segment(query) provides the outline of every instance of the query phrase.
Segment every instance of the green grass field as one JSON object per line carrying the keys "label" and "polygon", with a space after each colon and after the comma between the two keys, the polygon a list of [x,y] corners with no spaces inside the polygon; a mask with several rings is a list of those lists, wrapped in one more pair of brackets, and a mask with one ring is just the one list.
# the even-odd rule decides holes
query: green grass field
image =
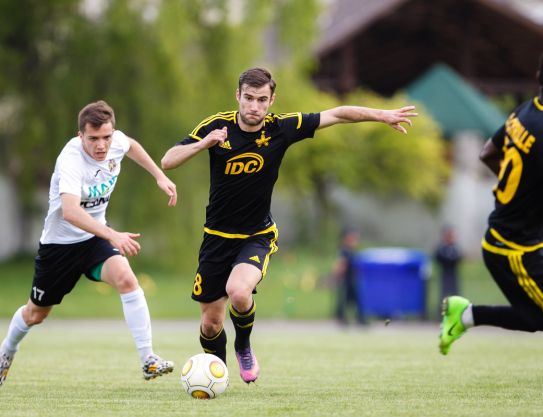
{"label": "green grass field", "polygon": [[[32,330],[24,341],[5,384],[0,389],[0,417],[144,416],[368,416],[411,416],[415,417],[434,416],[542,416],[543,363],[539,360],[543,336],[480,328],[472,330],[454,346],[446,358],[437,352],[437,325],[393,322],[388,326],[376,321],[367,329],[354,328],[340,329],[328,322],[261,321],[254,329],[253,343],[262,367],[262,374],[257,384],[246,385],[241,381],[232,351],[232,329],[227,327],[230,335],[229,352],[230,386],[222,396],[213,400],[194,400],[183,392],[179,380],[180,365],[186,358],[199,351],[196,321],[177,322],[157,321],[154,326],[155,346],[158,353],[175,361],[178,368],[171,374],[149,382],[142,380],[136,353],[123,321],[77,321],[52,320]],[[7,321],[0,321],[1,329],[7,326]]]}
{"label": "green grass field", "polygon": [[[258,287],[259,294],[256,296],[259,318],[280,319],[304,319],[319,320],[331,318],[335,296],[335,291],[330,282],[329,276],[334,260],[335,253],[317,253],[307,250],[289,250],[283,247],[278,254],[273,257],[266,278]],[[176,319],[197,318],[199,314],[199,306],[190,299],[193,277],[193,272],[180,274],[154,267],[147,262],[135,263],[134,269],[146,294],[153,319]],[[82,278],[72,293],[65,297],[62,305],[53,309],[52,318],[123,318],[118,294],[105,284],[98,284]],[[33,258],[29,257],[0,265],[0,282],[2,290],[0,297],[0,318],[9,318],[18,307],[26,302],[29,295],[33,272]],[[464,262],[461,269],[462,285],[462,295],[481,303],[503,303],[504,299],[480,260]],[[434,274],[428,281],[427,309],[429,318],[434,319],[438,316],[438,286],[435,267]]]}
{"label": "green grass field", "polygon": [[[257,320],[253,341],[263,371],[257,385],[247,386],[241,381],[232,351],[233,333],[228,320],[231,383],[226,393],[214,401],[193,400],[180,389],[179,368],[188,357],[200,351],[197,335],[199,306],[189,299],[192,282],[192,274],[178,275],[142,264],[134,268],[146,293],[153,319],[156,352],[175,361],[178,367],[174,374],[149,382],[143,382],[134,346],[123,320],[118,295],[104,284],[96,284],[83,279],[43,325],[36,327],[24,341],[5,385],[0,388],[0,417],[35,416],[43,417],[82,416],[348,416],[538,416],[543,414],[543,407],[539,400],[543,384],[543,364],[538,360],[543,336],[477,328],[455,345],[447,358],[437,352],[437,323],[395,320],[385,328],[382,318],[374,318],[369,328],[337,328],[330,319],[335,292],[327,280],[334,256],[302,251],[284,251],[274,258],[265,281],[259,286]],[[32,258],[1,264],[0,339],[4,336],[11,315],[27,298],[32,275]],[[462,266],[462,294],[480,303],[503,303],[503,298],[480,261],[471,261]],[[428,313],[435,319],[438,307],[438,286],[435,274],[428,282]]]}

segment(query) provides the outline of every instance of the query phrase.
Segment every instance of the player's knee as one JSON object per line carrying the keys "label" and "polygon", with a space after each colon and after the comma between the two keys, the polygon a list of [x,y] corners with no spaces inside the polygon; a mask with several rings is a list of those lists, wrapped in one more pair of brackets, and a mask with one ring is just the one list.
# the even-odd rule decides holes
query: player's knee
{"label": "player's knee", "polygon": [[203,320],[201,324],[201,331],[203,335],[209,338],[216,336],[219,333],[223,326],[223,324],[222,320]]}
{"label": "player's knee", "polygon": [[125,270],[127,271],[122,271],[118,273],[113,281],[114,287],[121,293],[125,293],[133,291],[139,287],[138,282],[136,278],[131,270]]}
{"label": "player's knee", "polygon": [[251,298],[252,290],[248,288],[241,287],[237,287],[226,291],[231,303],[235,306],[245,305],[251,302]]}
{"label": "player's knee", "polygon": [[27,326],[31,326],[39,324],[43,322],[47,317],[49,313],[49,311],[36,310],[30,310],[26,316],[23,318],[25,318],[25,322]]}

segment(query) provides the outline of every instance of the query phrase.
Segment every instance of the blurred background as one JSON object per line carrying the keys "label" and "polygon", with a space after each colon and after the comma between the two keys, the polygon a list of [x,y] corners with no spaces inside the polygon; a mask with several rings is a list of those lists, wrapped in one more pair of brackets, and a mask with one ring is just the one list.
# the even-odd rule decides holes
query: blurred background
{"label": "blurred background", "polygon": [[[493,205],[493,176],[477,159],[482,146],[517,105],[538,93],[535,72],[543,44],[543,0],[197,0],[0,0],[0,295],[0,317],[8,317],[26,300],[31,285],[33,260],[46,211],[49,181],[57,155],[69,138],[77,134],[77,112],[89,102],[104,98],[116,110],[117,128],[140,141],[156,161],[208,114],[236,109],[235,93],[239,74],[250,66],[267,66],[278,83],[273,112],[315,112],[346,103],[387,109],[415,103],[420,114],[406,137],[380,124],[343,125],[317,132],[316,139],[296,145],[286,155],[271,207],[280,229],[280,250],[273,260],[266,280],[259,287],[259,316],[320,319],[332,317],[336,294],[333,273],[341,229],[350,225],[361,231],[359,248],[396,247],[415,249],[428,256],[416,278],[424,281],[424,318],[435,318],[439,291],[438,269],[433,267],[432,255],[444,226],[454,228],[462,259],[459,291],[482,302],[504,301],[480,262],[480,241]],[[189,298],[202,234],[209,183],[207,155],[203,152],[180,169],[167,173],[177,184],[180,198],[176,209],[167,208],[167,201],[148,174],[127,160],[108,210],[108,220],[117,230],[142,232],[143,253],[131,262],[149,298],[152,317],[197,317],[199,309]],[[118,298],[108,287],[82,282],[54,314],[61,317],[120,317]]]}

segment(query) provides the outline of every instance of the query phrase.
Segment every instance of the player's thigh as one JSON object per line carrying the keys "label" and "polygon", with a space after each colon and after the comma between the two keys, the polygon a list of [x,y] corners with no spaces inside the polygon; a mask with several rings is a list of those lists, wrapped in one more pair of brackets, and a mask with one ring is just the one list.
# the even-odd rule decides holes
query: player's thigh
{"label": "player's thigh", "polygon": [[235,265],[230,274],[226,287],[227,294],[231,297],[235,296],[235,294],[239,292],[246,293],[247,295],[251,294],[262,278],[262,272],[259,268],[252,264],[244,263],[240,263]]}
{"label": "player's thigh", "polygon": [[191,298],[201,303],[211,303],[226,296],[226,285],[231,269],[230,265],[225,263],[208,262],[204,260],[199,263],[193,283]]}
{"label": "player's thigh", "polygon": [[226,296],[226,284],[232,269],[232,266],[241,248],[241,243],[240,239],[231,239],[205,233],[200,250],[199,257],[199,265],[194,280],[192,292],[192,299],[199,302],[206,303],[211,303]]}
{"label": "player's thigh", "polygon": [[70,245],[50,244],[40,245],[35,261],[33,281],[29,299],[37,306],[45,307],[61,303],[64,296],[71,292],[81,276],[85,257],[86,243],[82,243]]}
{"label": "player's thigh", "polygon": [[101,273],[101,280],[109,284],[122,293],[129,292],[138,289],[138,281],[128,262],[127,258],[121,255],[115,255],[110,257],[104,262]]}
{"label": "player's thigh", "polygon": [[528,321],[533,325],[539,327],[543,326],[543,259],[537,252],[519,253],[512,253],[508,256],[496,254],[487,251],[483,251],[483,257],[487,268],[504,295],[512,306]]}

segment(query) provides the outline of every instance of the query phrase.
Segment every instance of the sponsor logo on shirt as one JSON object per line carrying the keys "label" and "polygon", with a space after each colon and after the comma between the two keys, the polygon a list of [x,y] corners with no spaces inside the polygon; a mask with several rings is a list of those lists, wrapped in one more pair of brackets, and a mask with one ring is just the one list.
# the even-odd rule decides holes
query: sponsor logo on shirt
{"label": "sponsor logo on shirt", "polygon": [[231,158],[227,161],[225,169],[225,174],[227,175],[252,174],[257,172],[261,170],[264,165],[264,160],[262,156],[258,154],[249,152],[238,155]]}
{"label": "sponsor logo on shirt", "polygon": [[80,207],[87,209],[89,208],[93,208],[106,203],[110,200],[110,195],[109,195],[105,197],[101,197],[97,199],[88,201],[81,201],[80,203]]}
{"label": "sponsor logo on shirt", "polygon": [[119,175],[115,175],[110,179],[107,182],[97,185],[88,186],[88,193],[87,198],[89,199],[98,198],[108,193],[111,189],[115,183]]}

